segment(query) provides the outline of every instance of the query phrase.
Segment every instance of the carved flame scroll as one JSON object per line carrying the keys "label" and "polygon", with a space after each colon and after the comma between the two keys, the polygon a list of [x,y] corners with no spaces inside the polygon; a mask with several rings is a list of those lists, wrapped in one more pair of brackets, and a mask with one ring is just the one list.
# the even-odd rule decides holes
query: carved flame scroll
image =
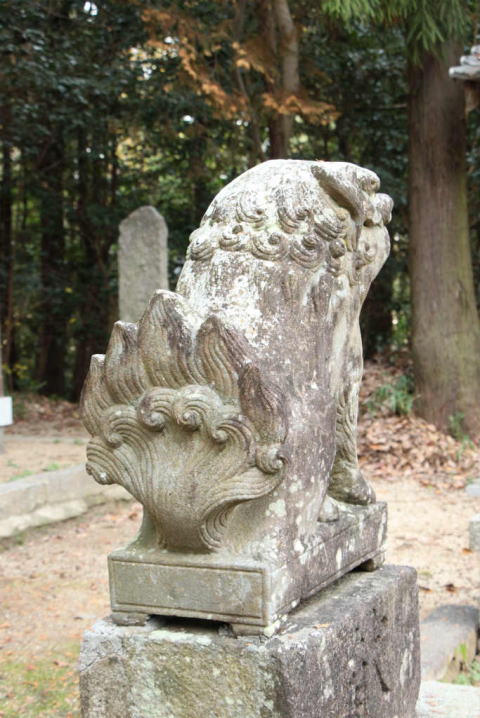
{"label": "carved flame scroll", "polygon": [[246,340],[239,332],[227,327],[216,316],[211,316],[195,330],[195,317],[183,298],[171,292],[159,291],[154,296],[138,326],[119,322],[115,325],[105,357],[94,356],[82,398],[82,417],[93,438],[87,448],[87,469],[99,483],[119,483],[142,503],[155,527],[159,543],[171,549],[209,551],[220,547],[230,512],[239,503],[260,497],[273,490],[281,479],[284,457],[280,449],[286,435],[284,400],[279,389],[264,379],[259,368],[252,363],[253,354]]}

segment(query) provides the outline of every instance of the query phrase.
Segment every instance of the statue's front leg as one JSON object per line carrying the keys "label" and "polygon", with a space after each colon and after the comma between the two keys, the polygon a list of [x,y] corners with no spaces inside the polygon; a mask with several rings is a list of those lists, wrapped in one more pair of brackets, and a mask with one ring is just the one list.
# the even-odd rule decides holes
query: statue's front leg
{"label": "statue's front leg", "polygon": [[363,505],[375,502],[375,494],[373,489],[363,477],[358,462],[356,433],[357,429],[359,391],[361,382],[363,368],[361,354],[361,341],[358,335],[356,356],[358,369],[355,376],[350,376],[348,381],[344,384],[337,400],[336,439],[336,452],[327,494],[337,500],[352,504],[359,504]]}

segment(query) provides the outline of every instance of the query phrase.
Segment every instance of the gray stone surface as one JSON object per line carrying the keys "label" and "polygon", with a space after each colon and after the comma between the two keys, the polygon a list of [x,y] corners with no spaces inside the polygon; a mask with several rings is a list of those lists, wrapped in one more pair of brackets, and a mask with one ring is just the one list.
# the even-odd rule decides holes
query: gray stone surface
{"label": "gray stone surface", "polygon": [[136,322],[140,319],[153,293],[158,289],[168,289],[168,249],[167,245],[168,229],[164,219],[153,206],[144,206],[131,213],[120,225],[120,232],[118,252],[119,300],[119,314],[122,321]]}
{"label": "gray stone surface", "polygon": [[82,464],[65,469],[43,473],[13,482],[0,484],[0,538],[8,537],[27,529],[67,519],[82,514],[93,505],[116,499],[131,499],[130,495],[121,486],[101,486],[88,476]]}
{"label": "gray stone surface", "polygon": [[446,605],[435,608],[421,624],[422,680],[451,680],[458,674],[461,662],[466,658],[467,663],[471,662],[477,651],[479,619],[479,612],[476,607],[467,605]]}
{"label": "gray stone surface", "polygon": [[417,718],[480,718],[480,688],[476,687],[456,685],[434,681],[422,681],[417,708]]}
{"label": "gray stone surface", "polygon": [[472,551],[480,552],[480,514],[475,514],[477,515],[473,516],[469,523],[469,546]]}
{"label": "gray stone surface", "polygon": [[112,600],[115,611],[160,611],[158,586],[167,586],[168,611],[181,615],[230,618],[250,630],[267,631],[299,601],[362,562],[382,553],[386,524],[385,510],[360,471],[356,447],[356,429],[362,360],[359,313],[367,291],[390,251],[387,225],[393,205],[390,198],[378,192],[380,183],[375,173],[347,163],[276,160],[257,165],[223,188],[208,208],[198,230],[194,230],[176,292],[156,291],[138,324],[117,322],[105,356],[94,356],[83,394],[82,415],[93,438],[87,449],[88,470],[101,484],[120,483],[144,505],[144,522],[136,541],[110,561]]}
{"label": "gray stone surface", "polygon": [[480,83],[480,45],[476,45],[471,48],[470,54],[460,57],[460,66],[451,67],[449,70],[449,76],[453,79],[468,82]]}
{"label": "gray stone surface", "polygon": [[480,497],[480,479],[477,479],[473,481],[469,483],[468,483],[465,489],[467,495],[474,497]]}
{"label": "gray stone surface", "polygon": [[231,636],[226,628],[218,628],[216,624],[173,619],[165,624],[151,618],[145,627],[123,627],[114,625],[110,620],[101,621],[85,634],[80,657],[80,681],[83,718],[414,718],[418,692],[420,668],[416,576],[412,568],[388,566],[369,574],[353,572],[303,605],[290,615],[282,630],[270,639]]}

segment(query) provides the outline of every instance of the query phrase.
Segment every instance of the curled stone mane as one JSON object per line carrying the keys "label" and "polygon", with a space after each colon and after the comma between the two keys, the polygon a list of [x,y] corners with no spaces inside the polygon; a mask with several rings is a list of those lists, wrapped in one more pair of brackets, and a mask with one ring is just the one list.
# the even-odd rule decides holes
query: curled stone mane
{"label": "curled stone mane", "polygon": [[392,203],[387,195],[377,194],[380,184],[378,177],[371,171],[343,163],[308,162],[291,160],[267,162],[248,171],[226,186],[211,203],[202,220],[200,227],[192,233],[187,257],[195,261],[208,261],[218,249],[233,252],[248,252],[257,259],[273,261],[290,260],[308,269],[316,269],[324,264],[334,276],[344,270],[354,282],[359,269],[374,260],[375,247],[359,247],[358,240],[362,227],[386,224],[390,218]]}

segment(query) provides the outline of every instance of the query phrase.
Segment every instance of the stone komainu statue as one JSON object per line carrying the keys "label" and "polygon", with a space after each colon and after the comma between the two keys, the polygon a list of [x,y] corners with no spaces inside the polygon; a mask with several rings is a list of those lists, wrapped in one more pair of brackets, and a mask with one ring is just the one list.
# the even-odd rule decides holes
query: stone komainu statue
{"label": "stone komainu statue", "polygon": [[388,230],[392,201],[378,192],[380,182],[375,174],[351,164],[279,160],[253,167],[225,187],[211,203],[198,229],[193,232],[176,292],[157,290],[138,325],[117,321],[105,356],[94,355],[82,398],[83,421],[93,437],[87,449],[87,469],[99,483],[119,483],[144,505],[143,527],[132,545],[114,552],[109,559],[112,605],[117,622],[141,622],[150,614],[195,616],[231,622],[237,632],[274,631],[280,619],[300,601],[352,568],[381,557],[386,522],[385,509],[359,471],[355,437],[362,364],[359,313],[369,287],[389,253]]}

